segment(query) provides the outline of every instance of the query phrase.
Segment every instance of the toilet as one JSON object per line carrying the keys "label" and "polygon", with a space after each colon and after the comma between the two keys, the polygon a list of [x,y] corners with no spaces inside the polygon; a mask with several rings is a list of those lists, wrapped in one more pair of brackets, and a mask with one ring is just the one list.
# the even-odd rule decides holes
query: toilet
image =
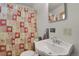
{"label": "toilet", "polygon": [[37,56],[39,55],[35,52],[31,50],[26,51],[22,52],[20,56]]}

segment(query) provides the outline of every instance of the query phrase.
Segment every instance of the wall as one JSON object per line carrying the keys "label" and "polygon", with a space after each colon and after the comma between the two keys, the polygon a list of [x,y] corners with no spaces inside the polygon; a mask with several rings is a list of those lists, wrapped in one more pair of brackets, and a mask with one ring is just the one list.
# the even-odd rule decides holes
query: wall
{"label": "wall", "polygon": [[43,35],[45,31],[48,26],[48,4],[44,3],[37,3],[39,4],[35,4],[34,7],[37,11],[38,16],[37,19],[37,26],[38,28],[37,27],[38,32],[38,36],[43,36]]}
{"label": "wall", "polygon": [[[49,27],[57,28],[56,29],[55,37],[56,35],[58,38],[62,38],[61,39],[70,43],[73,43],[75,48],[73,55],[79,55],[79,4],[67,4],[67,10],[66,8],[67,16],[66,20],[62,21],[49,24]],[[65,28],[68,29],[70,28],[72,30],[72,34],[71,32],[72,35],[64,35],[64,30]]]}

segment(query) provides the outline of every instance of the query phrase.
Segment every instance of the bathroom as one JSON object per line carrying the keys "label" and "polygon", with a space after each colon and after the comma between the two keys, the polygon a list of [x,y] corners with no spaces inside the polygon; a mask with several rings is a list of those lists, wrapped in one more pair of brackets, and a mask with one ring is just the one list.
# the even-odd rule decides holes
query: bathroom
{"label": "bathroom", "polygon": [[[54,40],[58,39],[63,42],[68,43],[68,44],[73,46],[73,49],[70,49],[69,52],[71,51],[72,52],[67,55],[70,56],[79,56],[79,39],[78,41],[79,35],[78,37],[79,33],[79,30],[78,25],[79,25],[78,21],[79,23],[79,18],[78,14],[79,10],[79,3],[73,3],[75,4],[71,3],[12,3],[14,4],[6,3],[4,3],[0,4],[0,56],[30,56],[28,55],[33,56],[47,56],[45,55],[50,56],[66,56],[66,55],[60,53],[59,55],[58,54],[46,55],[48,54],[43,55],[45,54],[42,55],[42,51],[40,55],[40,52],[36,51],[36,47],[39,42],[42,42],[48,40],[50,44],[51,41],[49,40]],[[51,13],[51,15],[54,9],[59,7],[59,5],[64,6],[60,9],[62,10],[63,8],[65,17],[63,19],[52,21],[49,20],[49,13]],[[32,18],[31,19],[29,14],[32,12],[34,13],[32,14],[31,15]],[[30,19],[27,20],[27,16],[29,16]],[[45,46],[43,45],[41,45],[41,48]],[[59,51],[59,46],[57,46],[57,47]],[[18,7],[18,12],[16,10]],[[20,8],[19,9],[20,5],[22,7]],[[23,11],[21,8],[23,8],[24,8]],[[11,14],[16,13],[13,15]],[[31,36],[31,37],[28,36],[32,35]],[[12,40],[12,41],[10,40],[11,38]],[[14,8],[12,7],[15,6]],[[13,17],[12,19],[10,18]],[[25,13],[26,11],[26,15]],[[17,12],[17,16],[16,14]],[[32,23],[31,21],[32,19]],[[20,27],[18,26],[20,25]],[[7,26],[7,30],[6,28]],[[65,48],[67,48],[66,46]],[[72,48],[71,46],[70,48]],[[51,54],[50,52],[49,54]],[[20,24],[19,23],[20,21]],[[30,33],[27,33],[28,32]],[[29,42],[31,43],[28,43]]]}

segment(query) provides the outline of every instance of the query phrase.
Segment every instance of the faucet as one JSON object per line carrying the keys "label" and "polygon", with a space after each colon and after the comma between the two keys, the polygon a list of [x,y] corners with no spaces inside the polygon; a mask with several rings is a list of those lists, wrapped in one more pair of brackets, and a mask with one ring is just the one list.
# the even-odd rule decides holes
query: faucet
{"label": "faucet", "polygon": [[52,37],[51,40],[52,38],[54,43],[60,44],[61,41],[56,39],[58,38],[56,37]]}

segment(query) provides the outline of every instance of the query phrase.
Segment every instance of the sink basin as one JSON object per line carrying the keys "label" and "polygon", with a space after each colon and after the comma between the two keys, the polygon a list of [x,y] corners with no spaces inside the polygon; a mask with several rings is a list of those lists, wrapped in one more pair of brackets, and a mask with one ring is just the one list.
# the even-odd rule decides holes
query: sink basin
{"label": "sink basin", "polygon": [[59,43],[53,42],[52,39],[44,39],[46,40],[42,40],[38,42],[35,42],[35,45],[36,51],[39,55],[48,56],[63,56],[70,55],[73,49],[73,45],[60,40],[57,40],[61,42]]}

